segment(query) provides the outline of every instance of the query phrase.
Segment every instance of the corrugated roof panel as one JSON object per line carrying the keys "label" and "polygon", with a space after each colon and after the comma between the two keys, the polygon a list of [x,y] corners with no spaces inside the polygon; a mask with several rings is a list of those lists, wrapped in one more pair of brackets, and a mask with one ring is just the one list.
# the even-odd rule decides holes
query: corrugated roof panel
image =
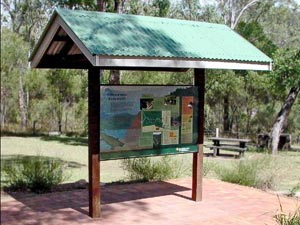
{"label": "corrugated roof panel", "polygon": [[108,13],[58,9],[57,12],[61,17],[88,49],[93,54],[98,55],[140,57],[157,57],[180,58],[191,58],[207,60],[215,60],[261,62],[273,62],[270,58],[228,27],[224,25],[199,22],[153,17],[138,16]]}

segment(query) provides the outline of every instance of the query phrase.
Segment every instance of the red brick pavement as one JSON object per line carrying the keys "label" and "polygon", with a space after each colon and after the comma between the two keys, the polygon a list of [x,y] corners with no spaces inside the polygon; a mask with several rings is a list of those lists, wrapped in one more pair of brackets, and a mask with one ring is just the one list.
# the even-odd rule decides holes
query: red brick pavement
{"label": "red brick pavement", "polygon": [[[159,182],[136,184],[114,185],[110,185],[102,187],[102,218],[93,220],[87,216],[88,211],[88,195],[87,190],[79,190],[46,194],[38,196],[21,198],[1,203],[1,224],[18,225],[22,224],[35,225],[33,224],[58,225],[88,224],[113,225],[147,225],[215,225],[219,224],[226,225],[271,225],[275,224],[273,216],[279,208],[279,204],[277,196],[255,189],[227,183],[215,180],[204,179],[204,184],[203,201],[199,202],[194,202],[190,199],[191,193],[191,179],[187,178],[163,182]],[[293,199],[281,197],[281,202],[285,211],[294,210],[299,202]]]}

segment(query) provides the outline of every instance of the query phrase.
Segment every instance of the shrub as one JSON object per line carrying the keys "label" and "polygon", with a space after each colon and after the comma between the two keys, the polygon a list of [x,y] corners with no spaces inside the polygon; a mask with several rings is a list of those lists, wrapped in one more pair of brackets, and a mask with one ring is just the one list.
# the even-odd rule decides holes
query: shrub
{"label": "shrub", "polygon": [[300,223],[300,207],[297,207],[295,211],[288,214],[286,214],[283,212],[282,205],[280,201],[279,197],[278,197],[280,205],[280,212],[277,213],[274,217],[275,220],[278,225],[299,225]]}
{"label": "shrub", "polygon": [[40,193],[50,191],[52,187],[64,181],[67,178],[64,174],[64,162],[60,159],[44,157],[40,156],[32,157],[34,156],[19,156],[14,159],[6,162],[1,166],[9,189],[16,190],[29,190],[36,193]]}
{"label": "shrub", "polygon": [[185,168],[183,163],[168,156],[165,156],[159,159],[145,158],[124,159],[122,162],[122,167],[129,172],[129,180],[152,181],[158,181],[165,180],[173,178],[177,178],[181,176],[188,168]]}
{"label": "shrub", "polygon": [[231,165],[225,167],[223,166],[218,166],[215,170],[218,177],[223,181],[240,184],[241,185],[249,186],[259,188],[261,189],[274,188],[276,181],[278,177],[278,171],[276,164],[276,159],[272,158],[272,156],[266,155],[265,156],[261,156],[253,158],[246,158],[242,159],[236,163],[232,163]]}
{"label": "shrub", "polygon": [[295,186],[291,188],[290,193],[291,193],[290,196],[295,196],[297,191],[300,191],[300,181],[299,183],[295,185]]}
{"label": "shrub", "polygon": [[206,159],[204,159],[203,164],[203,175],[206,176],[216,167],[216,163],[210,160]]}

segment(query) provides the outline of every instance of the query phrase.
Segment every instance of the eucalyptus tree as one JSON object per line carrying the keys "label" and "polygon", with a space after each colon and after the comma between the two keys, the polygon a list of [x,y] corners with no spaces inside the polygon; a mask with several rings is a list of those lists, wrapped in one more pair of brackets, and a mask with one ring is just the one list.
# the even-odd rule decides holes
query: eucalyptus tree
{"label": "eucalyptus tree", "polygon": [[[272,142],[271,146],[273,155],[278,153],[278,143],[281,132],[285,129],[285,124],[287,124],[290,113],[294,107],[293,106],[299,93],[300,84],[299,82],[300,78],[299,67],[300,69],[299,60],[300,27],[300,6],[296,1],[290,0],[278,0],[264,15],[257,20],[263,26],[266,33],[269,37],[279,48],[273,56],[274,62],[274,66],[273,71],[270,75],[272,82],[273,92],[277,100],[281,102],[281,107],[273,123],[273,126],[271,132]],[[300,128],[298,124],[298,133],[300,133]]]}
{"label": "eucalyptus tree", "polygon": [[39,34],[41,34],[42,30],[46,24],[53,9],[54,5],[54,1],[48,0],[2,0],[1,3],[2,8],[1,11],[2,14],[1,19],[1,24],[6,26],[10,28],[14,32],[21,35],[25,41],[31,43],[31,48],[37,39]]}
{"label": "eucalyptus tree", "polygon": [[[1,36],[1,41],[6,42],[7,41],[11,42],[13,49],[16,46],[21,49],[22,57],[19,59],[26,59],[22,61],[22,66],[14,64],[14,60],[10,63],[15,66],[19,70],[18,75],[18,87],[15,89],[18,91],[18,95],[19,109],[22,129],[26,128],[28,124],[28,119],[29,111],[28,113],[29,97],[30,95],[28,87],[26,85],[26,77],[29,72],[28,63],[26,62],[30,50],[33,46],[46,23],[51,12],[53,6],[53,2],[49,0],[2,0],[1,3],[1,25],[4,26],[20,36],[24,41],[23,45],[18,45],[11,40],[4,40],[4,37]],[[27,53],[24,53],[23,49],[26,49]]]}
{"label": "eucalyptus tree", "polygon": [[260,23],[268,37],[280,48],[295,48],[299,47],[300,39],[300,4],[293,0],[281,0],[274,4],[264,13],[256,21]]}
{"label": "eucalyptus tree", "polygon": [[18,118],[20,118],[20,124],[23,131],[26,127],[28,122],[28,95],[24,97],[24,92],[23,77],[28,73],[27,64],[27,53],[30,46],[19,35],[3,27],[1,30],[1,111],[0,115],[1,119],[1,127],[5,126],[6,122],[11,122],[13,123],[18,122]]}
{"label": "eucalyptus tree", "polygon": [[48,87],[49,93],[47,110],[53,119],[56,123],[57,130],[61,133],[63,130],[63,124],[65,133],[68,128],[68,124],[70,111],[75,104],[80,102],[80,100],[85,99],[86,95],[82,90],[82,86],[86,85],[81,81],[87,76],[79,70],[56,69],[49,71],[46,77],[49,85]]}
{"label": "eucalyptus tree", "polygon": [[273,80],[275,90],[282,95],[286,95],[286,97],[277,116],[273,126],[271,135],[272,137],[272,141],[271,146],[273,154],[277,154],[278,148],[279,138],[283,128],[284,122],[286,121],[289,114],[299,94],[300,90],[300,49],[279,49],[274,56],[274,71],[270,75]]}

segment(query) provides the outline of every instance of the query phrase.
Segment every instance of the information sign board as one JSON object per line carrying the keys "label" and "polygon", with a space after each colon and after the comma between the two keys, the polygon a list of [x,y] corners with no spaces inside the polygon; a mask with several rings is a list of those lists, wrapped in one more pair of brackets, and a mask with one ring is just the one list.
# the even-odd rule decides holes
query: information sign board
{"label": "information sign board", "polygon": [[101,86],[100,127],[100,160],[157,155],[174,154],[193,152],[197,152],[197,139],[198,135],[197,120],[198,91],[196,86],[111,86],[106,85]]}

